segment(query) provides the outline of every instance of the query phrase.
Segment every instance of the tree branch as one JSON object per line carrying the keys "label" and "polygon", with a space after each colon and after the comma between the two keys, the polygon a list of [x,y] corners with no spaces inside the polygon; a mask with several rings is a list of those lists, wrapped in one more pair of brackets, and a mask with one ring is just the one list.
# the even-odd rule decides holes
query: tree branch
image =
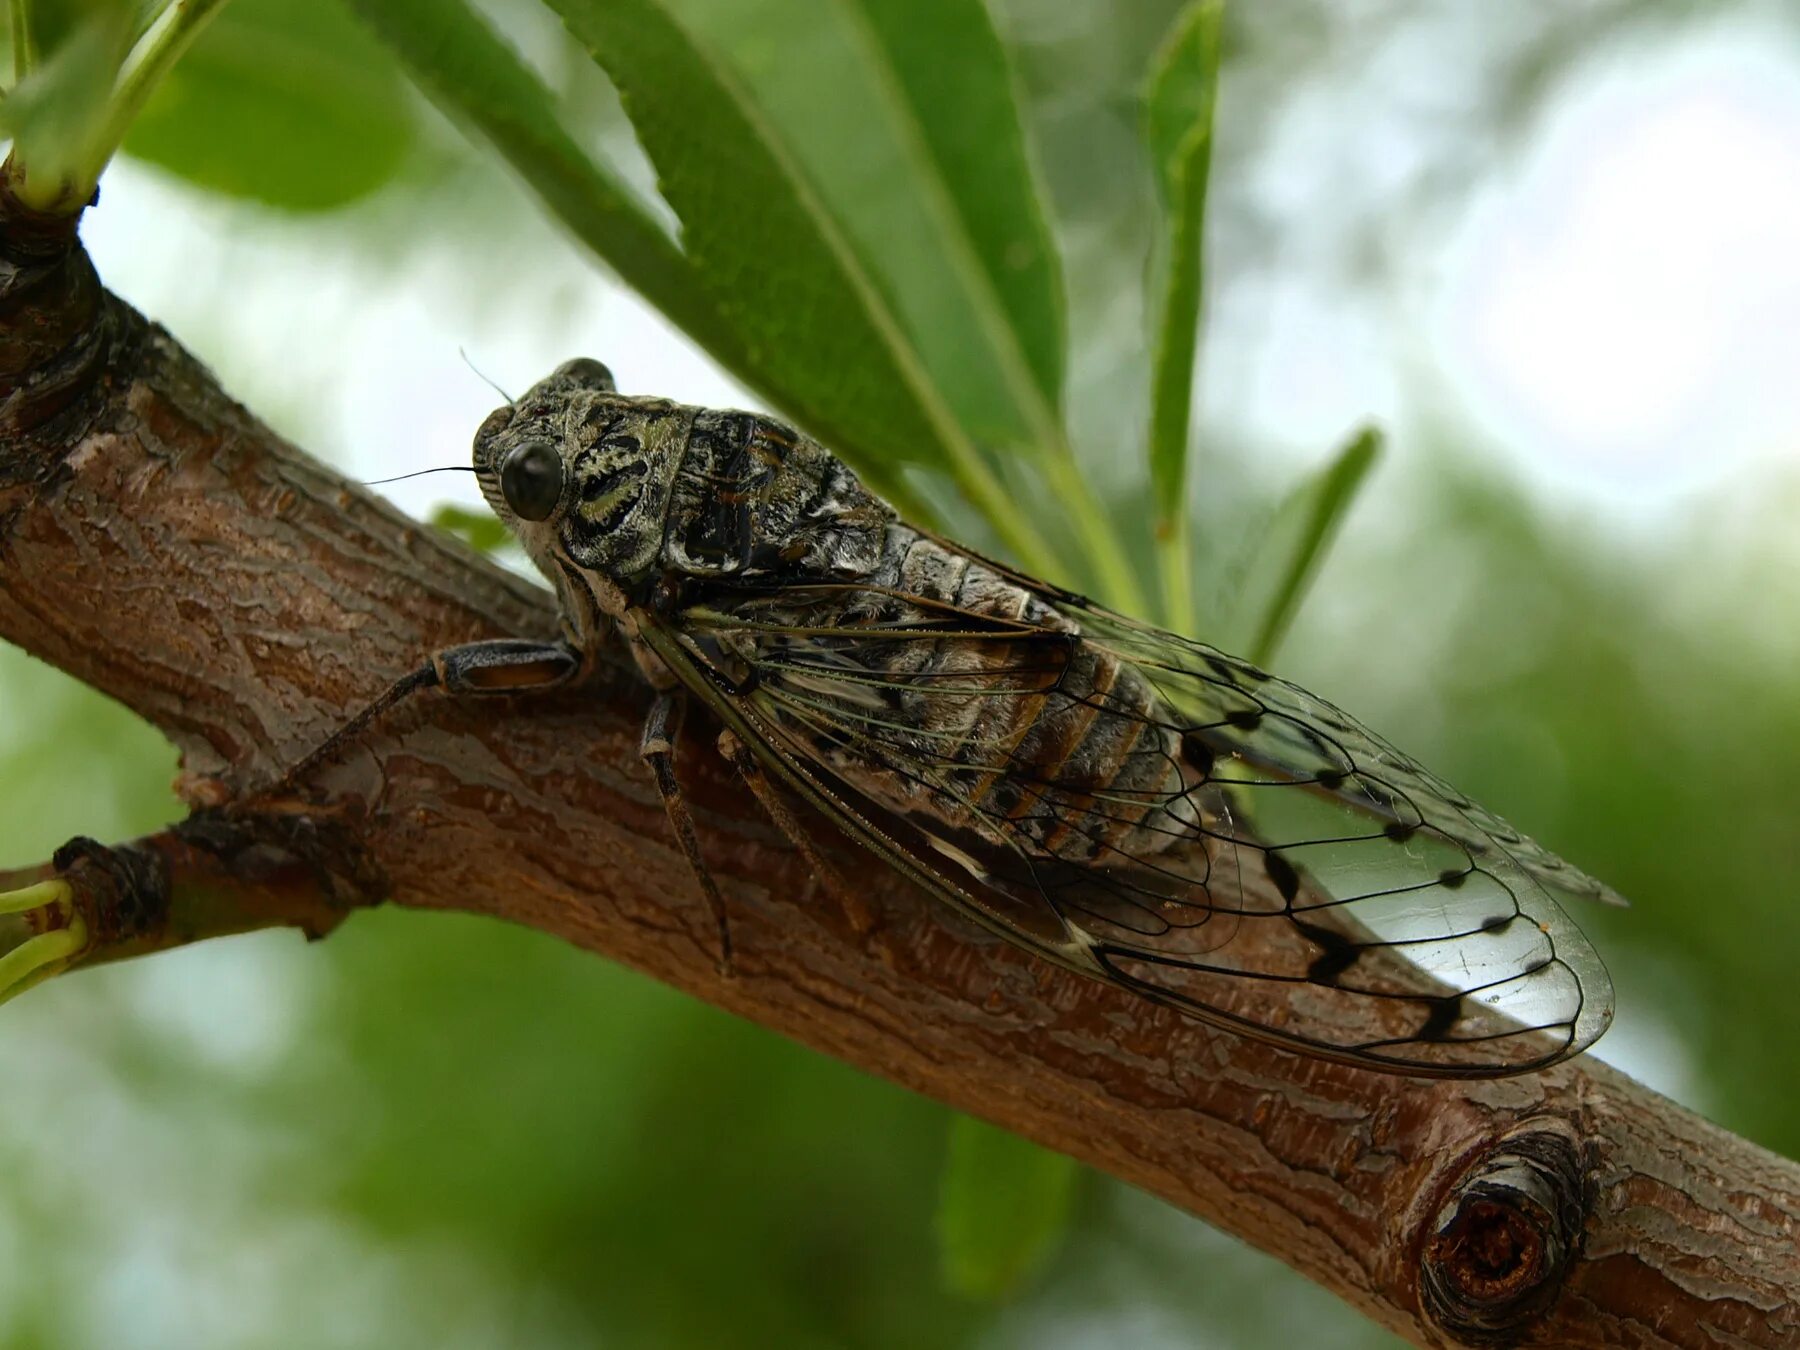
{"label": "tree branch", "polygon": [[646,693],[621,664],[570,693],[473,706],[423,695],[280,800],[254,793],[430,650],[483,636],[554,634],[549,596],[373,500],[277,437],[231,399],[169,336],[102,291],[68,221],[46,220],[0,199],[0,634],[123,702],[164,730],[181,750],[189,822],[123,850],[78,844],[14,884],[60,870],[93,934],[84,963],[278,922],[321,935],[354,906],[383,901],[484,913],[555,933],[844,1060],[1065,1151],[1275,1253],[1390,1329],[1422,1345],[1790,1346],[1800,1342],[1800,1170],[1590,1061],[1499,1083],[1416,1082],[1308,1060],[1205,1028],[1108,987],[1048,967],[971,927],[866,859],[850,856],[879,928],[841,912],[696,731],[680,763],[706,851],[732,905],[735,976],[717,973],[713,922],[672,841],[635,745]]}

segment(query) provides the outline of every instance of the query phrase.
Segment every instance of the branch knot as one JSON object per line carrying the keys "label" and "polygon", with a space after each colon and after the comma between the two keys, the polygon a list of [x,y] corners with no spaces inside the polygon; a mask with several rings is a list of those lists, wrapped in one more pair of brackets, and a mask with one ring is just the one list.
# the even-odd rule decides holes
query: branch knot
{"label": "branch knot", "polygon": [[1421,1256],[1420,1295],[1425,1313],[1459,1344],[1484,1347],[1515,1344],[1524,1328],[1551,1308],[1579,1251],[1590,1202],[1581,1152],[1574,1130],[1561,1118],[1539,1117],[1515,1126],[1462,1172],[1435,1215]]}
{"label": "branch knot", "polygon": [[110,848],[88,837],[75,836],[52,854],[52,865],[60,876],[72,880],[88,925],[91,947],[107,947],[159,929],[167,913],[169,898],[167,871],[162,857],[153,850],[125,845]]}

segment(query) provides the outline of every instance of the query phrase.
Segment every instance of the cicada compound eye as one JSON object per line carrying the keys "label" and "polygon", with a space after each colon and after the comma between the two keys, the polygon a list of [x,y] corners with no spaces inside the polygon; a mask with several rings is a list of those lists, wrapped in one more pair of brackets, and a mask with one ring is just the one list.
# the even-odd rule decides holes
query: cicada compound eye
{"label": "cicada compound eye", "polygon": [[534,522],[547,519],[556,509],[562,496],[564,473],[562,457],[553,446],[543,441],[528,441],[509,451],[502,462],[500,474],[501,489],[508,506],[520,519]]}

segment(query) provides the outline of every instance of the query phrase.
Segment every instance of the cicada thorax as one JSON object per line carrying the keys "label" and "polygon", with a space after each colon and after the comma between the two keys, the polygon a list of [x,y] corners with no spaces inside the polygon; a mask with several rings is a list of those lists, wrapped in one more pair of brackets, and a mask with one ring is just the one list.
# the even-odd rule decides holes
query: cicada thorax
{"label": "cicada thorax", "polygon": [[842,462],[814,441],[775,419],[751,413],[694,409],[664,519],[661,565],[674,575],[769,580],[865,576],[876,567],[893,510],[867,490]]}

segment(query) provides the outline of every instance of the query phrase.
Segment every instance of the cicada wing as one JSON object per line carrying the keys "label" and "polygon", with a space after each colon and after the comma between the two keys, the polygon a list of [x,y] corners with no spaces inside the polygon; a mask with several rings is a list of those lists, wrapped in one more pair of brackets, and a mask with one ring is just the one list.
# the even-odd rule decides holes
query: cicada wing
{"label": "cicada wing", "polygon": [[1611,989],[1602,964],[1539,880],[1541,850],[1520,857],[1485,825],[1492,820],[1330,705],[1205,647],[1100,614],[1091,633],[1050,619],[1007,618],[850,584],[713,601],[678,615],[661,638],[688,679],[746,735],[756,751],[856,838],[873,845],[953,905],[1031,950],[1190,1014],[1303,1051],[1395,1072],[1487,1077],[1536,1069],[1587,1047],[1611,1018]]}
{"label": "cicada wing", "polygon": [[1054,604],[1088,635],[1137,665],[1174,707],[1189,712],[1194,736],[1222,757],[1234,758],[1236,772],[1311,783],[1358,812],[1400,827],[1423,822],[1469,846],[1478,855],[1493,847],[1504,851],[1513,863],[1558,894],[1620,906],[1627,904],[1617,891],[1576,869],[1324,699],[1211,646],[1139,623],[1074,596],[1059,595]]}
{"label": "cicada wing", "polygon": [[[1617,890],[1579,870],[1467,796],[1329,702],[1224,651],[1117,613],[1078,594],[1043,582],[943,538],[930,536],[940,547],[970,559],[1036,594],[1093,640],[1134,662],[1181,706],[1184,699],[1199,740],[1289,782],[1312,779],[1319,791],[1338,797],[1354,810],[1398,825],[1412,818],[1404,799],[1431,813],[1444,833],[1463,836],[1479,852],[1494,844],[1555,895],[1623,907],[1629,903]],[[1392,792],[1383,792],[1383,780],[1392,780]]]}

